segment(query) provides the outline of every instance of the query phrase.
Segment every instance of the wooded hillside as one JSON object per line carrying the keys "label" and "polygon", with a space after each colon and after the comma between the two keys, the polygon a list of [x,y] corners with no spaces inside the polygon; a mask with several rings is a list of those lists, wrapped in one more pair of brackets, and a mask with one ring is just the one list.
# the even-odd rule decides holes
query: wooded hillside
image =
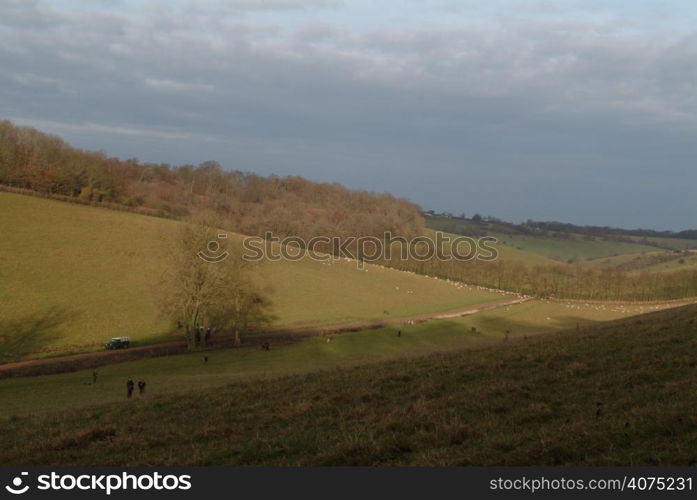
{"label": "wooded hillside", "polygon": [[386,231],[411,238],[422,233],[423,221],[419,208],[411,202],[388,195],[348,189],[338,184],[317,183],[298,177],[265,177],[236,170],[224,170],[217,162],[209,161],[195,166],[142,163],[135,159],[122,160],[108,157],[103,153],[74,148],[57,136],[48,135],[31,128],[15,126],[10,121],[0,121],[0,184],[73,199],[85,203],[111,203],[167,217],[181,217],[203,209],[213,209],[225,220],[227,228],[244,234],[259,235],[269,230],[281,237],[291,235],[307,238],[318,235],[339,236],[381,235]]}

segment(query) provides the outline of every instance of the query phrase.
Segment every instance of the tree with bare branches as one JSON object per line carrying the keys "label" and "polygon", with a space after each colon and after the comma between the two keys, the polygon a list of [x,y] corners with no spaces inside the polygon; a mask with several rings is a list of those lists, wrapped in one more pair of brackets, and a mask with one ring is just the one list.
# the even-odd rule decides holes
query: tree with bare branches
{"label": "tree with bare branches", "polygon": [[234,332],[236,345],[240,343],[240,333],[251,326],[267,322],[270,318],[266,312],[270,303],[253,281],[252,264],[242,258],[240,247],[222,231],[214,217],[200,216],[182,224],[174,240],[168,249],[171,260],[162,282],[161,306],[163,311],[185,334],[188,346],[192,350],[205,344],[206,340],[205,331],[222,332]]}

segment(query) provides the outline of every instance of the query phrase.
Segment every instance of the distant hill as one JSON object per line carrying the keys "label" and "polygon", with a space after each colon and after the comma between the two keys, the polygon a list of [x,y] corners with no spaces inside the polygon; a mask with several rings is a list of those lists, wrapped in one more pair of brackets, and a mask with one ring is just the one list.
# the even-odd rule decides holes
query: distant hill
{"label": "distant hill", "polygon": [[697,248],[697,239],[691,237],[693,231],[683,231],[678,233],[637,230],[628,230],[590,226],[577,226],[570,224],[530,221],[519,224],[509,223],[496,218],[475,216],[470,218],[424,212],[426,223],[429,228],[462,235],[477,237],[486,235],[495,237],[502,243],[522,251],[533,253],[559,261],[575,261],[596,259],[631,254],[639,254],[661,250],[670,252],[688,250]]}
{"label": "distant hill", "polygon": [[[697,230],[690,229],[677,232],[646,229],[624,229],[605,226],[581,226],[568,223],[552,221],[535,221],[530,219],[523,223],[518,224],[504,221],[498,218],[476,214],[469,218],[463,215],[459,216],[431,211],[427,211],[422,213],[426,219],[428,227],[458,234],[477,235],[483,235],[495,233],[503,233],[509,235],[525,235],[562,238],[570,238],[576,236],[583,236],[588,239],[599,238],[611,241],[635,242],[640,238],[642,243],[659,247],[664,239],[674,239],[697,240]],[[685,245],[697,245],[697,243],[685,243]]]}

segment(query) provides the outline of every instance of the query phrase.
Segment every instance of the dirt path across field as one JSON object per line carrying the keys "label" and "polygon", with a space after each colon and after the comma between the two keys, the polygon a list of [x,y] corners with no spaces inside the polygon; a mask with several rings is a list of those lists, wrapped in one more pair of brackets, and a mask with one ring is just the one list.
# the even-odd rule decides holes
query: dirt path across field
{"label": "dirt path across field", "polygon": [[[89,352],[50,358],[14,362],[0,365],[0,378],[43,375],[74,371],[102,366],[109,364],[145,358],[184,353],[188,352],[184,341],[173,341],[119,350]],[[444,319],[458,317],[507,306],[518,304],[533,299],[525,296],[512,296],[511,298],[479,304],[444,312],[426,313],[407,317],[391,318],[380,321],[365,321],[313,327],[285,328],[244,335],[242,339],[241,347],[256,346],[265,341],[281,344],[291,343],[306,337],[356,331],[377,328],[390,324],[411,324],[433,319]],[[220,336],[213,339],[208,348],[213,349],[235,347],[234,340],[231,336]]]}

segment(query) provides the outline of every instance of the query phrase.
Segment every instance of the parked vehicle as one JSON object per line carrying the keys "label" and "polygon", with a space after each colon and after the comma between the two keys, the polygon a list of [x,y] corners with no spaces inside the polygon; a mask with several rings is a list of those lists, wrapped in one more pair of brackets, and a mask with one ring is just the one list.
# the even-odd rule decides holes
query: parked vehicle
{"label": "parked vehicle", "polygon": [[128,348],[130,345],[130,337],[117,337],[112,339],[104,345],[107,350],[115,349]]}

